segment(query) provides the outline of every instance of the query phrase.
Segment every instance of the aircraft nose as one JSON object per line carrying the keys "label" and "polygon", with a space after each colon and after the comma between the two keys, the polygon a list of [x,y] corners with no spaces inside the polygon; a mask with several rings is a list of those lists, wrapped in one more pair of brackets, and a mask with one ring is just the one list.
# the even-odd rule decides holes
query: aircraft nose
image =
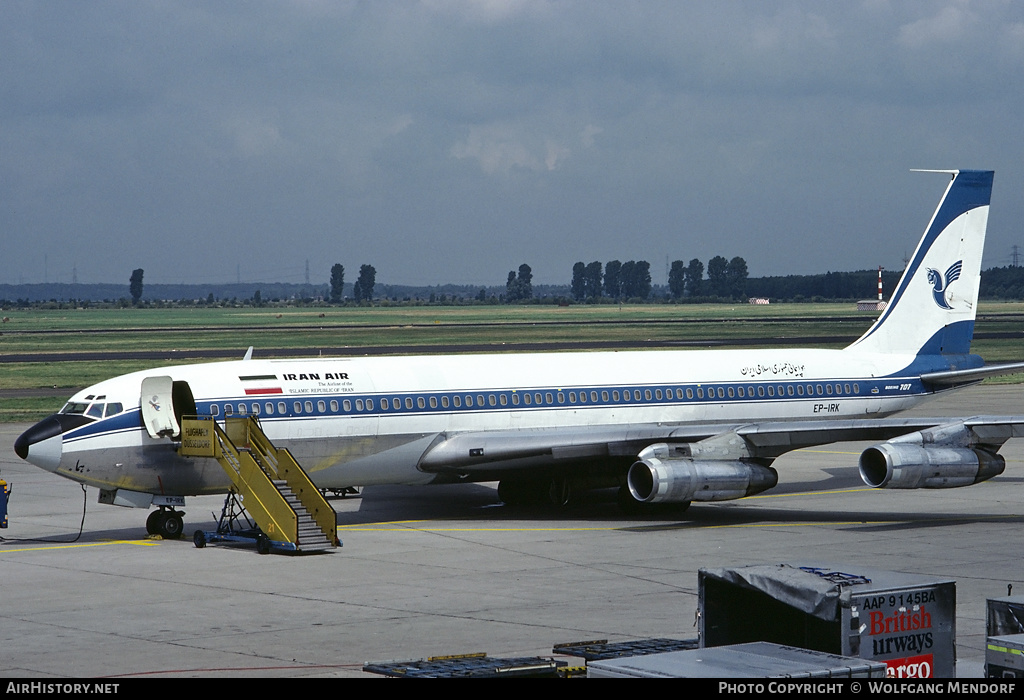
{"label": "aircraft nose", "polygon": [[16,439],[14,447],[16,454],[23,459],[37,466],[50,471],[55,471],[59,467],[62,454],[62,437],[63,427],[60,421],[52,415],[31,427]]}

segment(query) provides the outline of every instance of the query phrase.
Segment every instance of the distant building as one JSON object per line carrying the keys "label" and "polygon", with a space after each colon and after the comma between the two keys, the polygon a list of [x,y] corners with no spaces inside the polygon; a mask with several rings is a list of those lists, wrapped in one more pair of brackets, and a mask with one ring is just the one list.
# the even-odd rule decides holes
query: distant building
{"label": "distant building", "polygon": [[748,303],[752,305],[769,305],[771,301],[767,298],[756,297],[748,298]]}
{"label": "distant building", "polygon": [[863,300],[857,302],[857,311],[883,311],[887,306],[887,302],[883,300]]}

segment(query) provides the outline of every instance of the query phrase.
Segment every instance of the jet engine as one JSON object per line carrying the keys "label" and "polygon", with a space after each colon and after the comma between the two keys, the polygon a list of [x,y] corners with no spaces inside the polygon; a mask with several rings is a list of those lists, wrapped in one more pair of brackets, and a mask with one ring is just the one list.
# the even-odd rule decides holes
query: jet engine
{"label": "jet engine", "polygon": [[762,492],[775,486],[778,481],[777,472],[772,468],[737,460],[694,459],[687,457],[672,457],[679,450],[660,444],[651,446],[640,453],[638,461],[631,466],[627,478],[627,485],[633,498],[644,503],[682,503],[692,501],[719,501],[736,499]]}
{"label": "jet engine", "polygon": [[870,447],[863,452],[859,460],[861,477],[867,485],[877,488],[913,489],[920,488],[952,488],[972,485],[989,479],[1002,473],[1005,467],[1005,460],[1001,455],[978,448],[955,446],[906,444],[891,441]]}

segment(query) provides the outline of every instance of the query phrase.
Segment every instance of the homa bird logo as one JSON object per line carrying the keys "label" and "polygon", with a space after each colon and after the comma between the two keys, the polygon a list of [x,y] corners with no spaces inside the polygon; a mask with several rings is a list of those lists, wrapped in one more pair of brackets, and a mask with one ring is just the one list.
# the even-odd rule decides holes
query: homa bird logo
{"label": "homa bird logo", "polygon": [[963,260],[958,260],[946,270],[945,275],[941,277],[938,270],[930,268],[927,271],[927,278],[932,287],[932,295],[935,302],[941,309],[952,310],[953,307],[949,305],[945,297],[945,293],[951,283],[959,279],[961,273]]}

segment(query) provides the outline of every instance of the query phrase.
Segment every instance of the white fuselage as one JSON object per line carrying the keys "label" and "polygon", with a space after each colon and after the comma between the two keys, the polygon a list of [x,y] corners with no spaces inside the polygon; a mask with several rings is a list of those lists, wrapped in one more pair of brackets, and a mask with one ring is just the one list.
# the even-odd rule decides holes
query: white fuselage
{"label": "white fuselage", "polygon": [[181,458],[170,439],[150,436],[140,419],[141,383],[146,377],[167,376],[188,386],[199,414],[259,414],[265,433],[276,445],[289,448],[320,489],[392,483],[430,483],[436,476],[417,469],[422,455],[439,437],[481,431],[529,431],[647,424],[736,423],[880,416],[904,409],[931,395],[920,382],[914,356],[868,354],[845,350],[774,350],[666,351],[422,356],[341,359],[253,360],[170,367],[134,373],[99,383],[75,395],[68,404],[121,403],[122,412],[63,433],[59,451],[45,468],[94,486],[173,495],[224,492],[229,481],[215,460]]}

